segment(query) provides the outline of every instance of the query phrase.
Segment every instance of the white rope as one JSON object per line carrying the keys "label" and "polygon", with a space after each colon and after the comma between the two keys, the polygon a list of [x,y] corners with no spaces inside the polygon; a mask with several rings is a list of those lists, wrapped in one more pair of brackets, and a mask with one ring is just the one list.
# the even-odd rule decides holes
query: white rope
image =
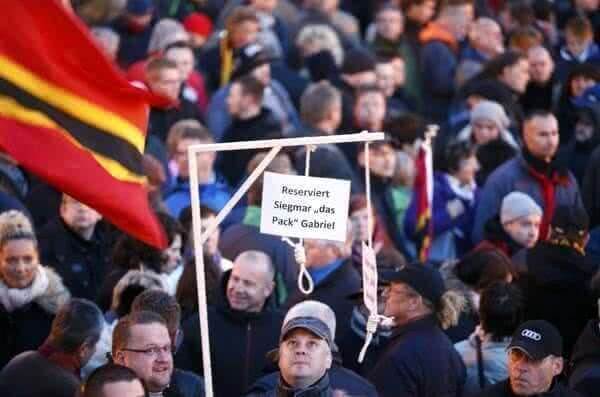
{"label": "white rope", "polygon": [[[372,237],[373,232],[372,227],[372,216],[371,195],[370,172],[370,165],[369,142],[365,142],[364,154],[365,162],[365,187],[367,206],[367,219],[368,237],[367,244],[370,249],[373,246]],[[377,312],[373,313],[370,311],[366,327],[366,337],[358,358],[358,362],[362,363],[367,350],[377,329],[380,319],[380,317]],[[365,288],[364,282],[362,287]]]}
{"label": "white rope", "polygon": [[[308,295],[312,293],[314,289],[314,282],[306,267],[306,253],[304,247],[304,240],[300,238],[298,243],[293,243],[288,237],[283,237],[282,240],[294,248],[294,253],[295,259],[299,267],[298,281],[297,282],[298,288],[303,294]],[[305,175],[308,177],[310,173],[310,165],[311,153],[316,150],[316,145],[306,145]],[[306,280],[307,287],[305,289],[304,280]]]}

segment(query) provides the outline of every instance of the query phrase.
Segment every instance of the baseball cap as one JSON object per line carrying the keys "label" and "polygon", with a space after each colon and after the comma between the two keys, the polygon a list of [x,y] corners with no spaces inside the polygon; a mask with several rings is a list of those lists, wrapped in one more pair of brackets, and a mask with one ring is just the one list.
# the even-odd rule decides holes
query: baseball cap
{"label": "baseball cap", "polygon": [[413,263],[401,267],[397,270],[386,272],[382,274],[384,281],[389,283],[398,282],[405,283],[426,299],[433,303],[436,307],[440,304],[441,298],[446,291],[444,283],[440,273],[437,269],[418,263]]}
{"label": "baseball cap", "polygon": [[290,332],[295,329],[301,328],[306,330],[325,340],[333,351],[338,351],[333,340],[335,334],[336,324],[335,315],[332,309],[327,304],[312,300],[307,300],[297,304],[290,308],[285,317],[282,325],[279,342],[281,343]]}
{"label": "baseball cap", "polygon": [[558,356],[562,356],[562,338],[558,330],[550,323],[544,320],[531,320],[525,322],[519,326],[513,335],[507,350],[518,349],[525,353],[534,360],[540,360],[550,355]]}
{"label": "baseball cap", "polygon": [[233,70],[231,78],[233,80],[242,76],[250,72],[254,69],[264,64],[272,62],[275,58],[269,54],[267,50],[261,45],[257,43],[252,43],[241,48],[237,53],[234,61]]}

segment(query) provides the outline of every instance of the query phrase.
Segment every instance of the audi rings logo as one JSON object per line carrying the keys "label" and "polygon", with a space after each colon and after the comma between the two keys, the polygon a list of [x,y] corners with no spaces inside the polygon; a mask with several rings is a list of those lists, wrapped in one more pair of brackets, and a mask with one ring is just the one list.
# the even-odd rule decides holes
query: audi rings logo
{"label": "audi rings logo", "polygon": [[527,338],[531,339],[535,341],[540,341],[542,337],[541,336],[540,334],[536,332],[529,329],[524,329],[521,333],[521,335]]}

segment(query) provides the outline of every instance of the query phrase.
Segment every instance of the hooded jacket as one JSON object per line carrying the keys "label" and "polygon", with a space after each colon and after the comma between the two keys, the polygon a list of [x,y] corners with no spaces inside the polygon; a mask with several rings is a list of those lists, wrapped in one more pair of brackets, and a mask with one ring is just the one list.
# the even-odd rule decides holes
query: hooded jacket
{"label": "hooded jacket", "polygon": [[595,104],[580,110],[580,114],[585,113],[593,124],[594,131],[590,139],[584,142],[577,141],[574,132],[571,139],[562,147],[557,156],[557,161],[567,166],[571,171],[580,185],[581,186],[587,166],[590,162],[590,159],[594,150],[600,143],[600,105]]}
{"label": "hooded jacket", "polygon": [[[0,303],[0,330],[2,330],[2,342],[0,346],[0,369],[13,357],[27,350],[34,350],[41,346],[50,331],[52,321],[60,306],[70,300],[70,295],[57,273],[50,268],[40,267],[40,271],[44,271],[49,283],[42,294],[26,302],[22,306],[10,311],[4,305]],[[4,283],[0,279],[0,302],[4,297],[8,292]]]}
{"label": "hooded jacket", "polygon": [[[226,287],[231,271],[224,274],[221,292],[220,303],[215,307],[208,307],[208,320],[215,396],[239,396],[262,375],[263,370],[267,364],[266,353],[278,346],[279,335],[283,319],[283,314],[273,309],[274,303],[267,300],[261,312],[255,313],[238,311],[231,308],[226,297]],[[175,363],[178,368],[191,371],[202,376],[202,351],[200,335],[198,331],[200,329],[198,316],[192,316],[183,324],[184,340],[175,357]]]}
{"label": "hooded jacket", "polygon": [[573,350],[570,366],[569,387],[587,397],[592,397],[596,395],[600,389],[600,326],[597,318],[589,321],[587,325],[578,339]]}

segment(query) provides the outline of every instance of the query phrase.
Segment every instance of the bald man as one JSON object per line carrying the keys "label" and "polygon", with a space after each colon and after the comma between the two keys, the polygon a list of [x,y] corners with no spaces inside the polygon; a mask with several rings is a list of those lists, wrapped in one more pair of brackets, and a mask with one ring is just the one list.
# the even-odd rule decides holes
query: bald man
{"label": "bald man", "polygon": [[[534,46],[528,50],[527,55],[530,68],[530,79],[525,93],[521,99],[521,103],[526,113],[536,109],[552,110],[554,104],[554,100],[557,99],[559,88],[556,79],[554,75],[555,65],[550,52],[544,46]],[[560,139],[563,140],[563,135]]]}
{"label": "bald man", "polygon": [[[268,255],[261,251],[250,250],[241,253],[235,258],[232,269],[223,275],[220,299],[216,307],[209,307],[208,318],[215,396],[239,396],[262,375],[262,370],[267,363],[265,354],[278,346],[279,330],[283,320],[283,315],[274,309],[271,298],[275,285],[274,281],[275,273],[274,265]],[[199,330],[199,316],[195,315],[184,323],[184,341],[176,356],[176,364],[178,368],[192,371],[202,375],[201,358],[202,351]]]}
{"label": "bald man", "polygon": [[461,55],[461,61],[458,66],[456,75],[457,85],[461,85],[479,72],[487,61],[504,52],[503,37],[500,25],[492,19],[484,17],[480,17],[470,25],[468,33],[468,44],[463,51]]}

